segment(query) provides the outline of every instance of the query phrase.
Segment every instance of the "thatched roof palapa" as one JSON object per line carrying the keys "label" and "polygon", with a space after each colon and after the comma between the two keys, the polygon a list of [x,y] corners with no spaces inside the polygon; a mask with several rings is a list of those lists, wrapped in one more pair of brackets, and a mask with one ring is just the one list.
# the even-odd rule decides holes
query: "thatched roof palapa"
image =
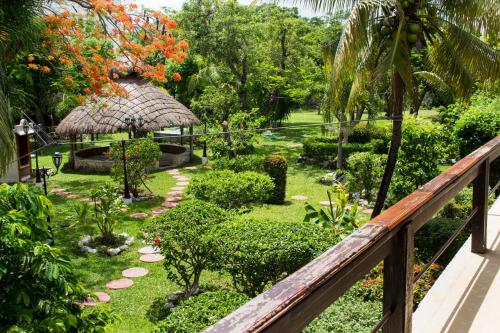
{"label": "thatched roof palapa", "polygon": [[116,80],[128,93],[125,97],[120,96],[98,97],[89,98],[85,104],[76,108],[67,115],[56,128],[56,133],[60,135],[69,135],[90,134],[122,132],[129,130],[124,120],[128,117],[143,118],[144,124],[139,130],[144,131],[155,131],[166,127],[179,126],[189,127],[200,123],[199,119],[186,107],[163,90],[142,79],[135,75],[132,75]]}

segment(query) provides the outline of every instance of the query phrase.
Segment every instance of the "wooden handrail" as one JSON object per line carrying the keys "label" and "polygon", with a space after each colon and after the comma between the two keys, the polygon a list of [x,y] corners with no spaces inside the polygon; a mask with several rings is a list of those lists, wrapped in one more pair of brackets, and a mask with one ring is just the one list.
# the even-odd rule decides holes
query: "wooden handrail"
{"label": "wooden handrail", "polygon": [[500,156],[500,135],[499,135],[452,166],[447,170],[394,205],[318,257],[265,292],[259,295],[205,331],[209,333],[224,332],[298,332],[322,312],[378,263],[384,259],[384,281],[383,332],[411,332],[411,321],[413,302],[413,248],[414,234],[440,209],[468,184],[473,183],[473,212],[470,221],[472,228],[472,251],[482,253],[486,250],[486,223],[489,171],[490,163]]}

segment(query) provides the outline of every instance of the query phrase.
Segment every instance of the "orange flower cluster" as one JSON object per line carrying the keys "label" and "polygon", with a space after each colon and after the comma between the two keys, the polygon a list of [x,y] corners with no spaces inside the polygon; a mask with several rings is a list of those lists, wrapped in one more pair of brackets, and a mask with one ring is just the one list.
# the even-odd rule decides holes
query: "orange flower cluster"
{"label": "orange flower cluster", "polygon": [[[136,4],[125,5],[117,4],[111,0],[86,0],[92,9],[84,14],[77,14],[65,11],[57,15],[53,14],[45,17],[46,29],[44,33],[44,45],[47,50],[47,61],[58,61],[69,68],[73,68],[86,79],[84,94],[123,94],[118,85],[113,81],[117,77],[110,74],[114,68],[123,71],[131,67],[143,77],[158,82],[165,82],[168,76],[175,80],[182,79],[179,73],[166,73],[165,64],[166,59],[171,59],[180,65],[187,57],[186,51],[189,47],[188,43],[183,40],[178,41],[172,34],[172,29],[176,28],[176,22],[170,19],[159,12],[140,12]],[[66,77],[64,81],[68,84],[74,83]],[[47,68],[41,70],[48,73]]]}

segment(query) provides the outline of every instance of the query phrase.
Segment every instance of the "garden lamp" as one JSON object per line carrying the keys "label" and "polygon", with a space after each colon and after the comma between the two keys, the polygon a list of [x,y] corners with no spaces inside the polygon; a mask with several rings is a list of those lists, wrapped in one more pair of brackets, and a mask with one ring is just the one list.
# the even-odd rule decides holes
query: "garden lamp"
{"label": "garden lamp", "polygon": [[52,159],[54,164],[56,168],[56,173],[57,173],[61,165],[62,161],[62,154],[60,152],[56,152],[52,155]]}
{"label": "garden lamp", "polygon": [[139,128],[144,126],[145,122],[144,118],[140,116],[139,115],[138,122],[138,126]]}
{"label": "garden lamp", "polygon": [[23,129],[26,136],[27,134],[28,136],[29,132],[30,127],[28,122],[26,120],[23,124]]}

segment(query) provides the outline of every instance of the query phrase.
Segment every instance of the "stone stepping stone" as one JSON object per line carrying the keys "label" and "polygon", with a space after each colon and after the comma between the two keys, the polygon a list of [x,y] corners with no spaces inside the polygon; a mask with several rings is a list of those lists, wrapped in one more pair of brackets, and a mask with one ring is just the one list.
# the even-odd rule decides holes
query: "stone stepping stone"
{"label": "stone stepping stone", "polygon": [[66,192],[66,189],[61,188],[57,188],[52,190],[51,189],[51,193],[59,193]]}
{"label": "stone stepping stone", "polygon": [[299,195],[294,195],[296,196],[292,196],[291,199],[296,200],[303,201],[308,199],[308,197],[307,196]]}
{"label": "stone stepping stone", "polygon": [[68,196],[73,194],[70,192],[65,191],[63,192],[56,193],[59,195],[64,197],[68,197]]}
{"label": "stone stepping stone", "polygon": [[319,204],[323,206],[330,206],[330,201],[320,201]]}
{"label": "stone stepping stone", "polygon": [[176,186],[185,186],[189,185],[189,182],[187,181],[181,181],[183,182],[178,182],[177,181]]}
{"label": "stone stepping stone", "polygon": [[90,202],[93,200],[90,198],[83,197],[83,198],[78,199],[83,202]]}
{"label": "stone stepping stone", "polygon": [[172,170],[168,170],[167,173],[171,175],[179,175],[181,173],[178,169],[174,169]]}
{"label": "stone stepping stone", "polygon": [[133,218],[139,219],[148,217],[149,215],[145,213],[134,213],[130,214],[130,217]]}
{"label": "stone stepping stone", "polygon": [[128,279],[127,278],[123,279],[113,280],[107,283],[106,286],[109,289],[122,289],[131,287],[134,283],[131,279]]}
{"label": "stone stepping stone", "polygon": [[83,307],[90,307],[97,306],[98,304],[94,299],[90,298],[86,298],[82,303],[79,304]]}
{"label": "stone stepping stone", "polygon": [[181,175],[177,176],[172,177],[176,179],[176,180],[183,181],[189,181],[190,179],[191,178],[184,176]]}
{"label": "stone stepping stone", "polygon": [[151,263],[158,262],[164,259],[164,256],[160,254],[145,254],[139,257],[140,260],[147,263]]}
{"label": "stone stepping stone", "polygon": [[67,198],[74,199],[80,199],[81,197],[81,195],[77,194],[71,194],[67,195]]}
{"label": "stone stepping stone", "polygon": [[134,267],[132,268],[127,269],[123,271],[122,270],[122,275],[127,278],[133,278],[145,276],[147,273],[148,275],[149,270],[144,268],[138,267]]}
{"label": "stone stepping stone", "polygon": [[176,202],[165,202],[161,204],[162,207],[171,208],[177,206],[178,203]]}
{"label": "stone stepping stone", "polygon": [[173,190],[175,191],[171,191],[166,194],[174,196],[180,195],[183,195],[184,192],[180,190]]}
{"label": "stone stepping stone", "polygon": [[361,211],[364,213],[370,215],[373,213],[373,209],[368,208]]}
{"label": "stone stepping stone", "polygon": [[299,143],[295,144],[291,144],[287,145],[287,147],[292,148],[299,148],[303,146],[303,144]]}
{"label": "stone stepping stone", "polygon": [[160,249],[152,246],[147,246],[139,249],[138,252],[141,254],[156,254],[160,253]]}
{"label": "stone stepping stone", "polygon": [[198,168],[195,166],[187,166],[189,167],[185,167],[184,169],[191,170],[195,170]]}
{"label": "stone stepping stone", "polygon": [[46,185],[50,188],[57,188],[61,186],[60,184],[53,183]]}
{"label": "stone stepping stone", "polygon": [[172,187],[171,190],[174,191],[184,191],[186,187],[184,186],[174,186],[176,187]]}
{"label": "stone stepping stone", "polygon": [[179,202],[183,200],[183,198],[178,196],[174,196],[176,197],[167,197],[165,201],[168,202]]}
{"label": "stone stepping stone", "polygon": [[129,210],[127,207],[123,207],[119,209],[121,210],[119,211],[126,212]]}
{"label": "stone stepping stone", "polygon": [[106,303],[110,301],[110,297],[107,293],[103,292],[96,292],[94,293],[100,302]]}
{"label": "stone stepping stone", "polygon": [[152,214],[161,214],[167,211],[169,209],[163,208],[159,208],[154,210],[153,209]]}

